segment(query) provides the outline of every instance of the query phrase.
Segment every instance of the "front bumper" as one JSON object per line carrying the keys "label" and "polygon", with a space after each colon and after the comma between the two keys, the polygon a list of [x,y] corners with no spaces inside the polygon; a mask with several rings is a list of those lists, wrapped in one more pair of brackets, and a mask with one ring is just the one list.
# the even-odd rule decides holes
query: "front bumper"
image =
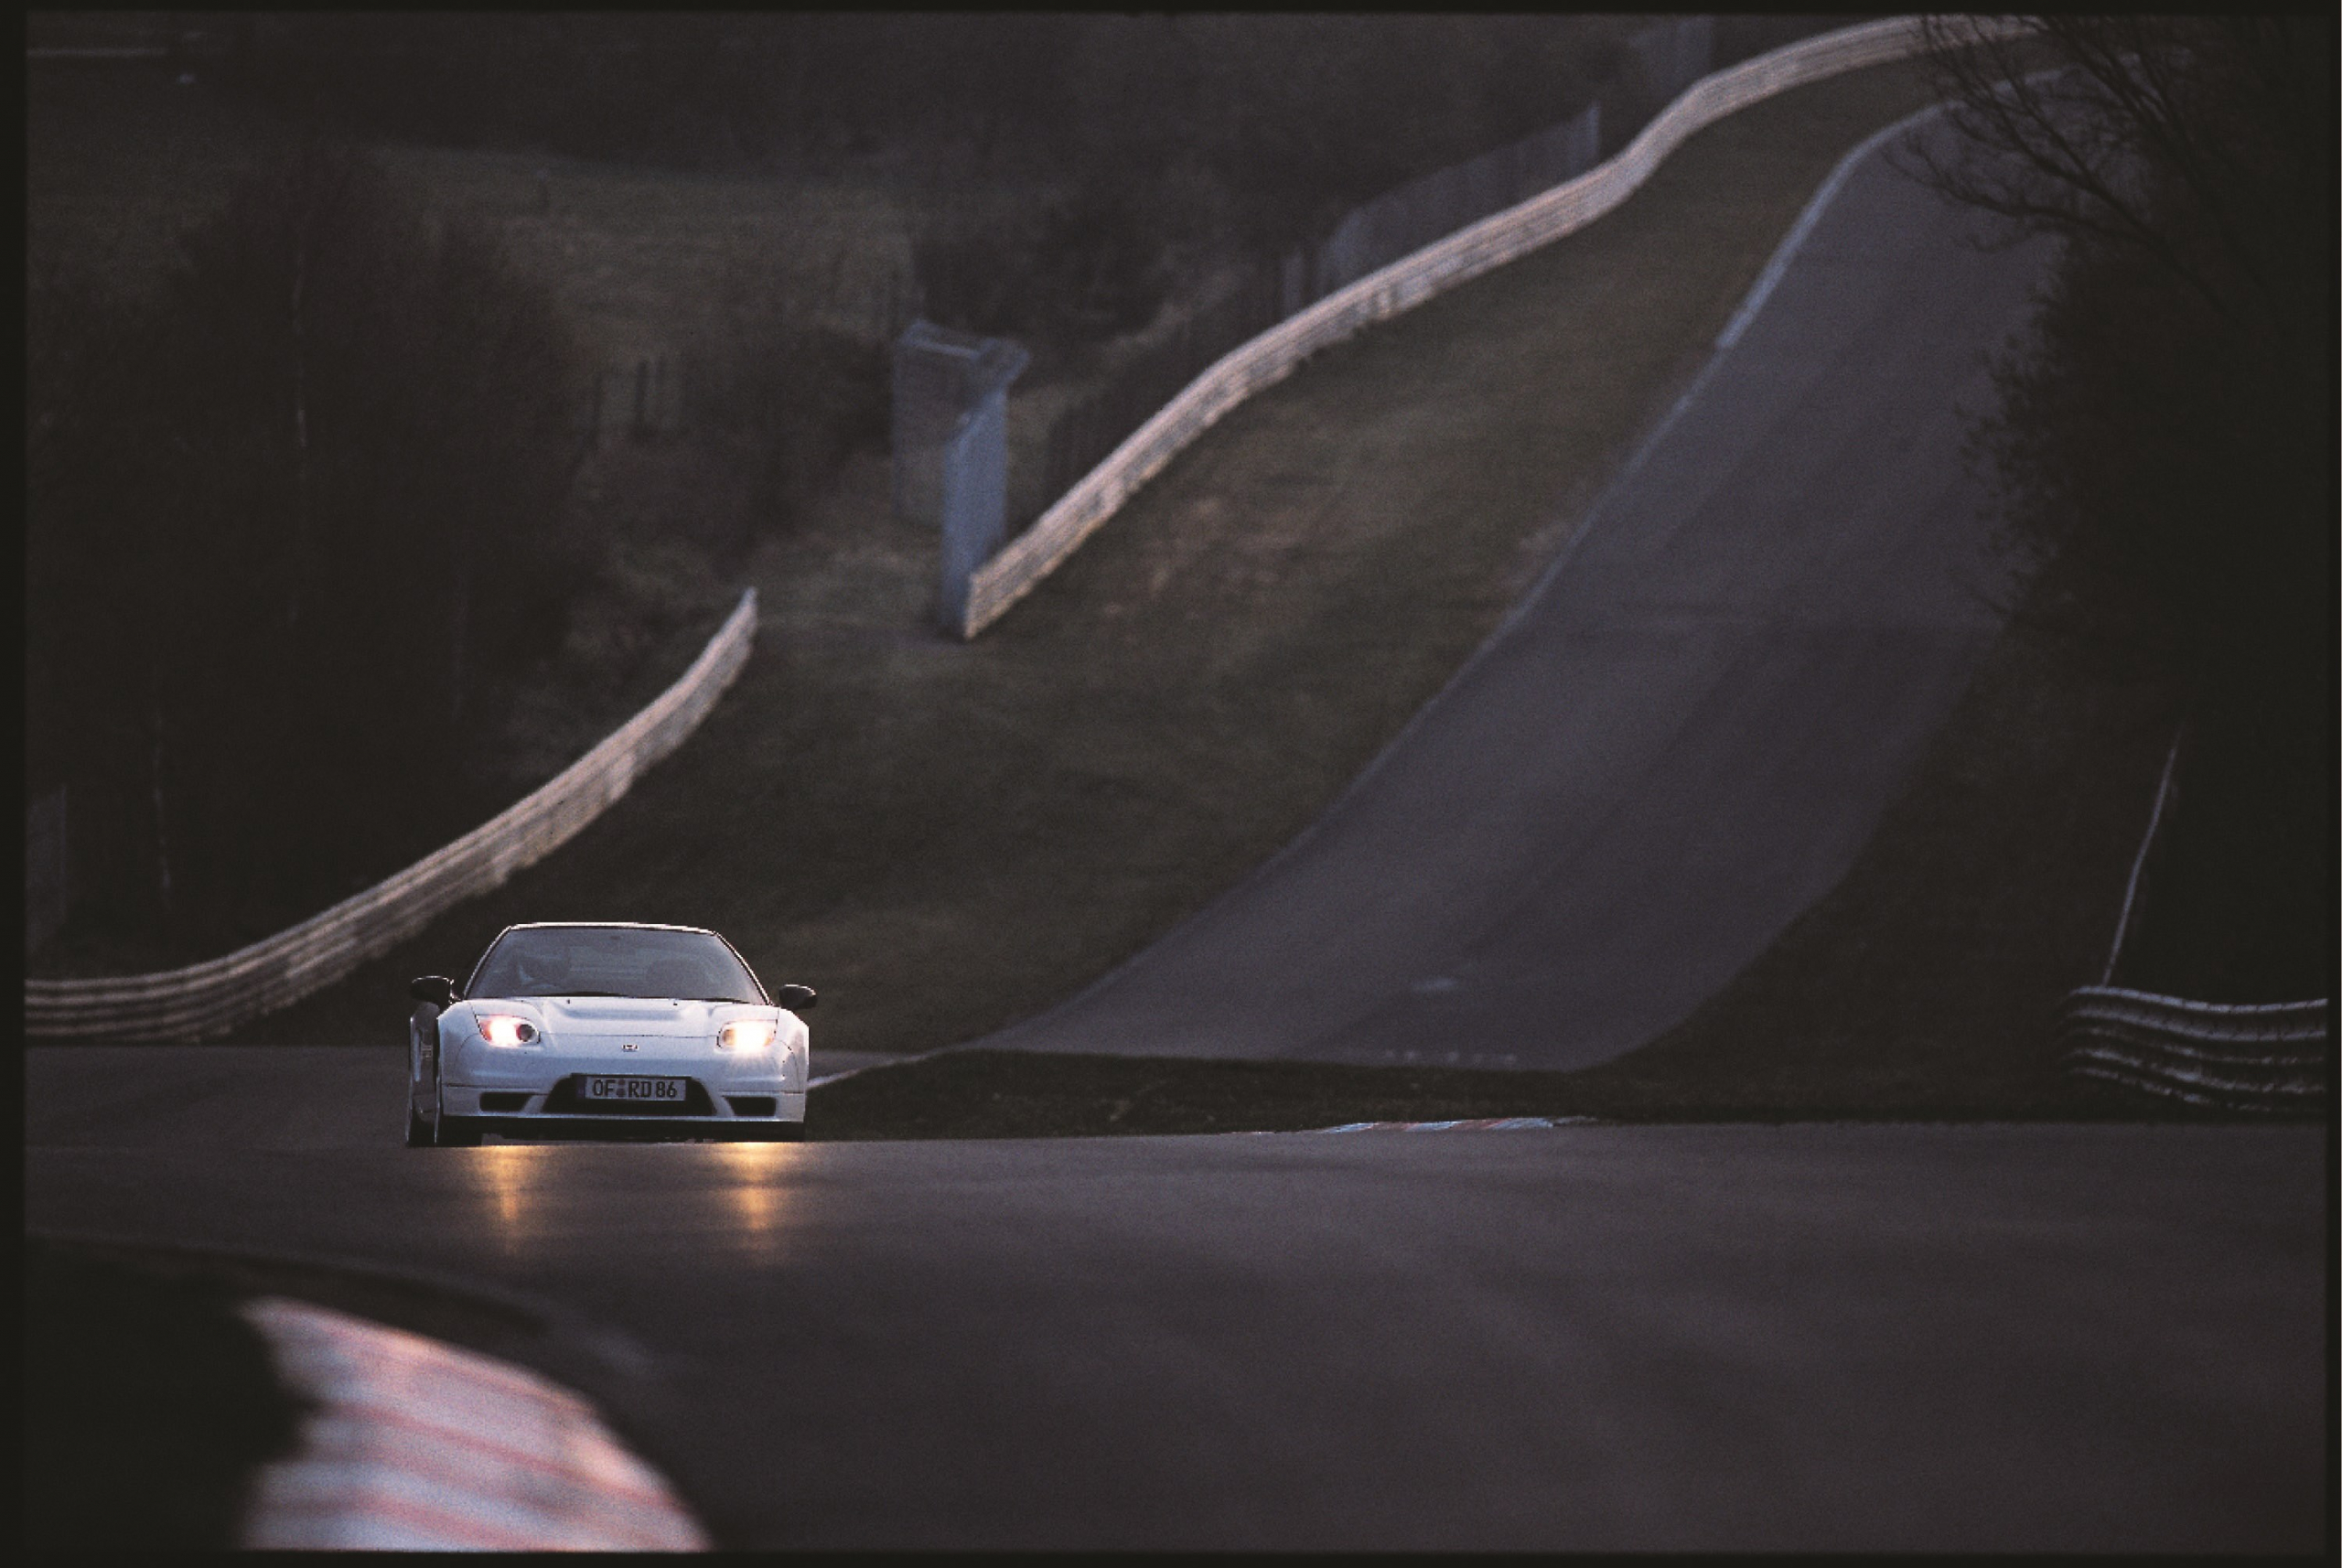
{"label": "front bumper", "polygon": [[574,1075],[565,1075],[548,1090],[448,1083],[442,1088],[442,1113],[512,1123],[548,1122],[653,1127],[671,1124],[728,1126],[745,1123],[803,1122],[807,1093],[778,1090],[762,1084],[714,1083],[693,1076],[688,1099],[679,1106],[654,1103],[585,1101],[575,1096]]}

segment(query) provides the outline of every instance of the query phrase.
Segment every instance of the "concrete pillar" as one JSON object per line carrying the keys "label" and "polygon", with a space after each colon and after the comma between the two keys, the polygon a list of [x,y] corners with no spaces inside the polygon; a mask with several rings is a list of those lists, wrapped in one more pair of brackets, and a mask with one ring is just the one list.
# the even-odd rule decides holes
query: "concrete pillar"
{"label": "concrete pillar", "polygon": [[940,612],[947,626],[956,630],[966,608],[969,578],[1001,545],[1004,530],[1006,474],[1005,398],[1010,384],[1030,361],[1027,352],[1011,341],[951,331],[922,319],[915,321],[897,340],[894,360],[892,489],[896,516],[939,529],[941,533]]}

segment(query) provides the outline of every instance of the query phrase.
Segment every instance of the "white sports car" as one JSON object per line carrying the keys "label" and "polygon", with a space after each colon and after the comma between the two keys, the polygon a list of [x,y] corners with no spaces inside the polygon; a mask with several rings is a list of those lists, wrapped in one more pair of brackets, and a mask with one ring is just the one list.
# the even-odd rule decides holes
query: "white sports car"
{"label": "white sports car", "polygon": [[717,934],[693,927],[619,923],[511,925],[495,938],[461,988],[444,976],[412,981],[411,1066],[406,1141],[409,1146],[476,1144],[484,1131],[562,1133],[621,1127],[674,1134],[783,1140],[801,1138],[805,1118],[809,1036],[797,1013],[811,1008],[816,993],[803,985],[783,985],[770,997],[734,948]]}

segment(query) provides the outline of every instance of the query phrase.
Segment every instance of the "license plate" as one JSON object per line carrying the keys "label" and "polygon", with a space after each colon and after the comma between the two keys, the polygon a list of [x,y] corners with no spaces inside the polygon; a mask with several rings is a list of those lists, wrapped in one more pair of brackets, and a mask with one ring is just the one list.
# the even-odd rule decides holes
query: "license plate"
{"label": "license plate", "polygon": [[687,1079],[672,1078],[586,1076],[580,1082],[580,1099],[590,1101],[681,1102],[686,1098]]}

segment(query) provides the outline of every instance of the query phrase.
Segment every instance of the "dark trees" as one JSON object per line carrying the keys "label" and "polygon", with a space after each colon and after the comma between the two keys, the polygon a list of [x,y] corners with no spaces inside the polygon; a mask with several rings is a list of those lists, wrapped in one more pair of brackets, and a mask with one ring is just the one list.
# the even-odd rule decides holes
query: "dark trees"
{"label": "dark trees", "polygon": [[2005,543],[2036,571],[2056,559],[2081,593],[2070,625],[2092,628],[2098,645],[2178,692],[2186,718],[2177,796],[2152,868],[2144,915],[2118,980],[2220,1000],[2269,1000],[2321,993],[2334,948],[2335,248],[2335,18],[2302,16],[2040,18],[2031,38],[1967,49],[1958,22],[1938,23],[1934,59],[1969,137],[1963,158],[1931,169],[1944,189],[2068,241],[2041,306],[2036,343],[1998,368],[2005,408],[1980,441],[2004,482]]}
{"label": "dark trees", "polygon": [[463,725],[497,673],[559,643],[562,606],[577,571],[559,528],[575,449],[571,355],[553,311],[467,230],[434,224],[363,157],[311,144],[184,236],[184,259],[156,299],[127,305],[58,281],[36,282],[28,308],[28,694],[32,784],[70,783],[87,911],[132,949],[215,950],[310,913],[440,841],[468,808]]}
{"label": "dark trees", "polygon": [[1040,339],[1096,338],[1146,323],[1174,285],[1161,258],[1181,250],[1207,252],[1200,267],[1319,237],[1345,210],[1392,186],[1564,119],[1631,70],[1628,19],[1570,16],[1245,16],[737,12],[704,14],[295,14],[263,17],[238,67],[242,90],[283,110],[350,131],[699,167],[820,168],[869,156],[892,177],[928,186],[919,274],[932,314],[954,326]]}

